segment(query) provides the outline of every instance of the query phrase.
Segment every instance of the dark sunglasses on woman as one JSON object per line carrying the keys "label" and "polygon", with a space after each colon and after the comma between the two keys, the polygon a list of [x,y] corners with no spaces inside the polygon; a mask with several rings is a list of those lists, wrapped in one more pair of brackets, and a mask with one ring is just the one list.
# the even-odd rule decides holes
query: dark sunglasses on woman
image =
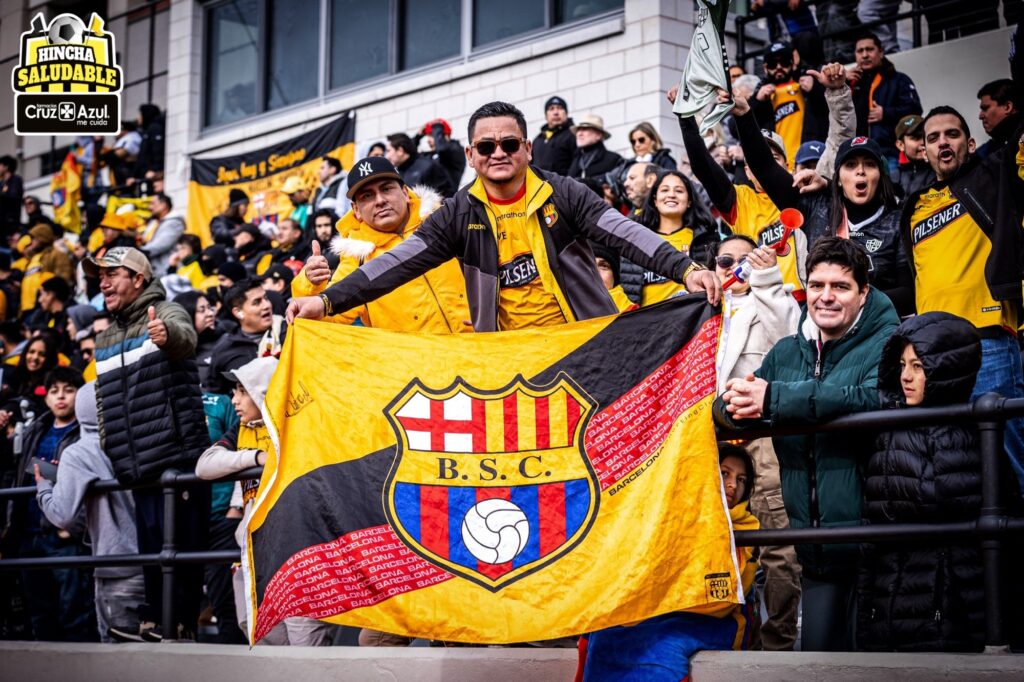
{"label": "dark sunglasses on woman", "polygon": [[717,266],[723,269],[731,269],[737,262],[741,263],[747,260],[745,256],[738,260],[732,256],[728,255],[719,256],[715,259]]}

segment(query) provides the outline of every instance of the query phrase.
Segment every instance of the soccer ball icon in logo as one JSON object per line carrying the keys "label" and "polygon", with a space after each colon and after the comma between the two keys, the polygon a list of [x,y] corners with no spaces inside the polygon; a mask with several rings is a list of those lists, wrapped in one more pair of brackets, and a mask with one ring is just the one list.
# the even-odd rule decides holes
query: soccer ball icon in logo
{"label": "soccer ball icon in logo", "polygon": [[85,25],[79,17],[71,14],[61,14],[53,19],[49,26],[48,33],[49,42],[54,45],[67,44],[79,44],[83,42],[86,29]]}
{"label": "soccer ball icon in logo", "polygon": [[518,506],[508,500],[493,498],[480,501],[466,512],[462,525],[462,538],[466,547],[475,558],[484,563],[491,564],[501,564],[511,561],[526,547],[530,531],[527,516]]}

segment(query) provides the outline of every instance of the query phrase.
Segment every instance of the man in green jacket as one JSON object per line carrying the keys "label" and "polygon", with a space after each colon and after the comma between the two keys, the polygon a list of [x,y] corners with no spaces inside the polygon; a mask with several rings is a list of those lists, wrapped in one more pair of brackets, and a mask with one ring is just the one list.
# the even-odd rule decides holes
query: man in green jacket
{"label": "man in green jacket", "polygon": [[[751,376],[730,381],[724,394],[714,402],[716,421],[733,429],[769,423],[776,426],[824,422],[849,413],[878,409],[877,368],[884,344],[900,321],[889,298],[868,286],[868,260],[860,246],[849,240],[829,237],[819,240],[808,255],[808,308],[801,321],[799,334],[781,340],[765,357],[762,366]],[[844,432],[773,437],[780,468],[784,504],[793,528],[859,525],[861,518],[862,494],[862,462],[871,452],[870,438]],[[803,608],[801,651],[840,651],[853,649],[853,602],[858,554],[856,545],[796,545],[802,572]]]}

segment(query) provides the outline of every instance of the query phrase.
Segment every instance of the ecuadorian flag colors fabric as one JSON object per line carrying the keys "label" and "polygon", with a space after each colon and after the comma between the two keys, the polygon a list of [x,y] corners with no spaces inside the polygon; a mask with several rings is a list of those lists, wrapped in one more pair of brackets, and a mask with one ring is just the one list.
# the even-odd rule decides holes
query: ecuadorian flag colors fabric
{"label": "ecuadorian flag colors fabric", "polygon": [[714,358],[720,318],[701,295],[679,297],[629,314],[541,329],[470,335],[407,334],[300,320],[290,335],[266,400],[267,422],[278,452],[269,458],[248,528],[244,557],[250,603],[250,640],[256,642],[285,617],[302,616],[399,634],[462,642],[511,643],[579,634],[679,610],[743,601],[722,488],[711,411],[715,382]]}

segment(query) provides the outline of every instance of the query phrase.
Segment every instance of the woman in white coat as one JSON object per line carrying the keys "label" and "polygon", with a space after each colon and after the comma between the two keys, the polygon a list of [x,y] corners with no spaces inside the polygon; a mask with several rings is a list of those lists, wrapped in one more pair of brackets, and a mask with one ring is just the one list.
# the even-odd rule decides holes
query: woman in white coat
{"label": "woman in white coat", "polygon": [[[746,377],[759,368],[765,355],[781,338],[797,333],[801,310],[782,279],[775,251],[769,248],[758,248],[751,239],[738,235],[727,236],[718,246],[715,261],[716,270],[724,285],[741,261],[746,260],[750,268],[747,282],[737,282],[726,289],[723,308],[723,336],[719,350],[717,394],[725,392],[728,380]],[[761,566],[765,573],[764,594],[766,617],[761,627],[762,646],[766,650],[791,650],[796,641],[798,608],[800,599],[800,567],[792,547],[761,547]],[[755,466],[756,478],[749,507],[764,528],[786,528],[789,524],[782,500],[779,466],[769,438],[752,441],[747,447]]]}

